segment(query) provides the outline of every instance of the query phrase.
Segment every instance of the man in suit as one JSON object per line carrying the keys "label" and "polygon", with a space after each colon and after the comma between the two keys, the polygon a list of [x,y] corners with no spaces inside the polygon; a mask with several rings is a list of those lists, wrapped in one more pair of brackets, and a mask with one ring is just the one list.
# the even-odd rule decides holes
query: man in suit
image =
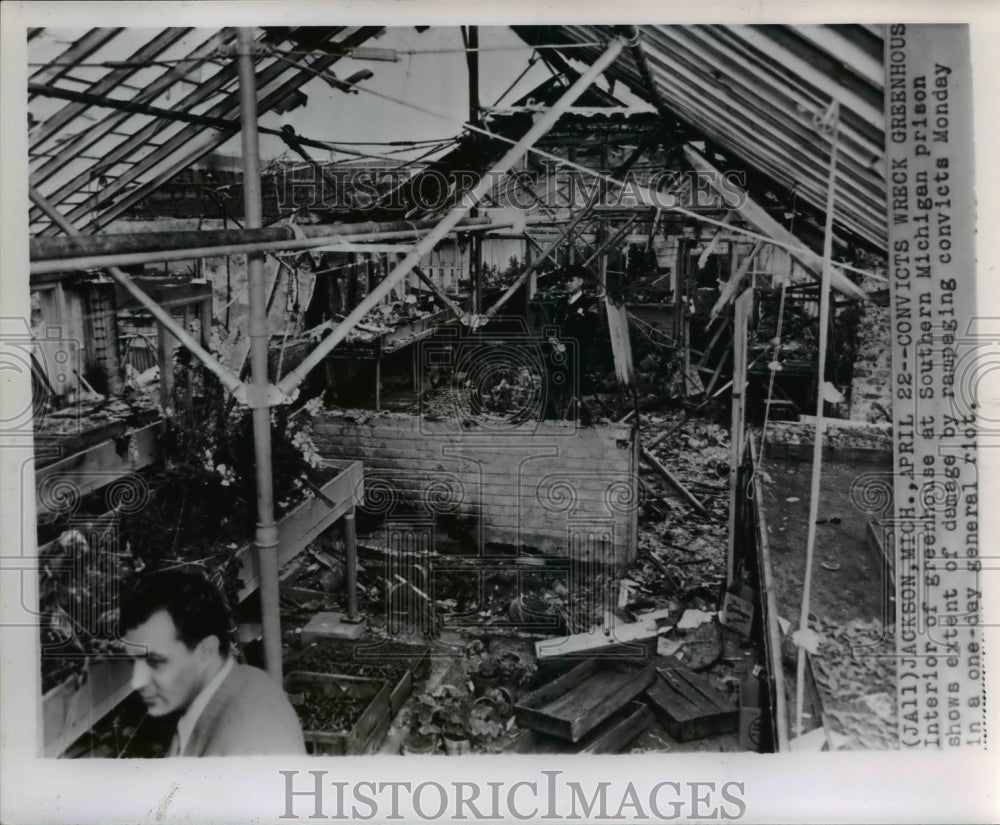
{"label": "man in suit", "polygon": [[232,756],[304,754],[305,749],[301,727],[295,712],[279,684],[263,670],[238,663],[230,656],[231,617],[223,595],[205,576],[182,568],[140,574],[120,598],[119,615],[125,646],[133,660],[132,688],[139,692],[151,716],[179,716],[169,756]]}
{"label": "man in suit", "polygon": [[580,396],[591,392],[589,373],[591,349],[597,321],[596,300],[583,291],[584,285],[592,279],[586,267],[570,264],[563,272],[566,293],[556,301],[552,319],[559,332],[548,339],[554,351],[550,363],[547,405],[549,418],[579,418],[584,425],[589,422],[589,414],[582,405]]}

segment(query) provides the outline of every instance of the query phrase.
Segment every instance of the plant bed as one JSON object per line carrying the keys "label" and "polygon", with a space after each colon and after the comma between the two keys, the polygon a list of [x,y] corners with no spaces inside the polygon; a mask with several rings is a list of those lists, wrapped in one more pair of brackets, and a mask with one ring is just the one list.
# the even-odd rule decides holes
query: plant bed
{"label": "plant bed", "polygon": [[379,747],[389,729],[392,717],[390,706],[391,685],[389,681],[297,671],[285,676],[285,689],[301,721],[308,751],[315,755],[359,755],[371,753]]}
{"label": "plant bed", "polygon": [[576,742],[648,688],[655,678],[655,670],[647,665],[636,666],[614,661],[596,659],[587,661],[526,696],[515,707],[515,717],[519,725],[572,742]]}
{"label": "plant bed", "polygon": [[426,678],[429,667],[429,654],[426,646],[408,645],[388,641],[378,645],[352,644],[334,641],[326,641],[314,643],[287,658],[285,667],[319,673],[385,680],[391,684],[390,709],[394,717],[411,694],[416,681]]}

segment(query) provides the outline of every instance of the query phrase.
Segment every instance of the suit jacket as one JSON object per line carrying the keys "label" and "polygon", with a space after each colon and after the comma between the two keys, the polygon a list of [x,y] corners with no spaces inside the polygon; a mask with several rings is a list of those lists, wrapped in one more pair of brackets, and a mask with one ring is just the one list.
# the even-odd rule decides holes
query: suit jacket
{"label": "suit jacket", "polygon": [[267,672],[251,666],[236,664],[215,693],[196,722],[182,755],[195,757],[305,754],[305,748],[302,731],[297,715],[280,685]]}
{"label": "suit jacket", "polygon": [[596,323],[596,315],[591,311],[596,302],[594,298],[582,293],[574,303],[569,303],[569,296],[564,296],[558,299],[553,314],[553,322],[559,326],[559,338],[564,341],[573,341],[578,348],[582,348],[588,345],[590,339],[593,335]]}

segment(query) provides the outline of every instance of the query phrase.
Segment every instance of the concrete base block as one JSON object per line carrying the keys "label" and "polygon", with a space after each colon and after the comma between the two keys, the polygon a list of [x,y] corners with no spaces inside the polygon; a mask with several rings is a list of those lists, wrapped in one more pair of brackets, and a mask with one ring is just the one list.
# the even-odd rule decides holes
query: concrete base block
{"label": "concrete base block", "polygon": [[347,621],[345,614],[334,612],[320,612],[313,616],[301,632],[301,644],[306,645],[314,641],[327,639],[356,640],[361,637],[365,629],[366,621],[362,620],[354,622]]}

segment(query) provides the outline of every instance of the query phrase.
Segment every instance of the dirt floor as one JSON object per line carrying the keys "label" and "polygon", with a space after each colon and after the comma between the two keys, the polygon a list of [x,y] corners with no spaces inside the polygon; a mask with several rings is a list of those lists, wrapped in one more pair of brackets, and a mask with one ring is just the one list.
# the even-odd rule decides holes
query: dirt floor
{"label": "dirt floor", "polygon": [[[874,479],[887,479],[891,488],[891,466],[873,450],[871,460],[858,460],[859,452],[851,453],[852,460],[824,459],[822,470],[810,604],[810,628],[818,634],[817,646],[807,659],[816,690],[807,692],[804,731],[822,725],[829,750],[881,750],[897,748],[896,685],[889,574],[866,536],[867,523],[876,515],[867,509],[861,485]],[[807,542],[812,461],[782,458],[765,462],[763,490],[772,567],[780,616],[795,630],[799,622]],[[795,673],[797,650],[786,637],[784,652],[786,689],[791,731],[795,737]],[[869,502],[868,507],[891,510],[891,501]]]}
{"label": "dirt floor", "polygon": [[[825,461],[822,468],[810,611],[835,622],[845,623],[853,619],[882,619],[884,614],[882,564],[867,543],[866,528],[871,515],[861,510],[852,498],[852,490],[860,478],[874,473],[891,475],[891,470],[874,460],[865,464]],[[811,462],[788,459],[778,459],[765,462],[764,502],[780,615],[795,624],[799,615],[804,577],[810,504]]]}

